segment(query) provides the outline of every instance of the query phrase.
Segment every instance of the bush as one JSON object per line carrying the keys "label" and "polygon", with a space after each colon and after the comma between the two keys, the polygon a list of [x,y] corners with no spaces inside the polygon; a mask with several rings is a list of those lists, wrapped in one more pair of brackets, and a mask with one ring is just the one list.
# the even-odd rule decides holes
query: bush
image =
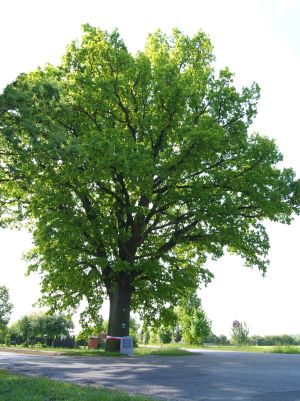
{"label": "bush", "polygon": [[130,335],[132,338],[133,343],[133,347],[136,348],[138,347],[138,335],[136,334],[130,334]]}
{"label": "bush", "polygon": [[287,345],[296,345],[300,344],[300,343],[295,337],[288,335],[270,335],[266,336],[253,336],[249,338],[249,342],[251,345],[266,346]]}
{"label": "bush", "polygon": [[159,343],[160,341],[159,335],[156,329],[152,328],[150,332],[150,336],[149,341],[151,343]]}
{"label": "bush", "polygon": [[11,338],[10,334],[6,334],[5,337],[5,344],[6,346],[10,346],[11,344]]}
{"label": "bush", "polygon": [[55,347],[71,348],[75,348],[75,337],[73,336],[68,336],[61,338],[57,338],[53,341],[52,345]]}
{"label": "bush", "polygon": [[161,329],[159,333],[160,342],[164,344],[166,344],[171,343],[172,339],[172,331],[168,328],[161,328]]}
{"label": "bush", "polygon": [[147,345],[149,343],[150,339],[150,332],[146,329],[147,330],[143,329],[142,329],[139,334],[139,343]]}
{"label": "bush", "polygon": [[218,345],[228,345],[230,342],[226,336],[224,335],[216,336],[218,335],[212,334],[211,335],[206,337],[204,340],[205,343],[213,344]]}
{"label": "bush", "polygon": [[84,338],[81,338],[77,336],[76,339],[76,345],[79,346],[87,347],[88,343],[88,340]]}

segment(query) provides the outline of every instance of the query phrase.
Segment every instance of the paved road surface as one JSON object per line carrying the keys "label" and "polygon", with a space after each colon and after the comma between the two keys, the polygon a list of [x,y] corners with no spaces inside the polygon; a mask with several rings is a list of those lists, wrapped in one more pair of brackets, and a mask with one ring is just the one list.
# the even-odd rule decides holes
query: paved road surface
{"label": "paved road surface", "polygon": [[158,356],[114,358],[100,357],[77,357],[24,355],[0,352],[0,369],[9,369],[16,372],[34,375],[40,375],[72,382],[124,389],[130,392],[138,392],[174,401],[296,401],[300,401],[300,355],[263,354],[231,352],[201,351],[191,356],[181,357],[170,357]]}

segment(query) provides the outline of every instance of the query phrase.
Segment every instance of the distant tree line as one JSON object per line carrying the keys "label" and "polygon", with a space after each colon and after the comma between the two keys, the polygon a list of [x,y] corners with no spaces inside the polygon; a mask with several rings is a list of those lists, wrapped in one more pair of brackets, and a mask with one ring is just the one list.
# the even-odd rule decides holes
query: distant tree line
{"label": "distant tree line", "polygon": [[[289,345],[300,345],[300,336],[283,335],[249,336],[249,329],[246,323],[235,320],[232,325],[231,338],[229,339],[224,335],[214,335],[211,330],[211,323],[201,305],[201,301],[195,293],[190,293],[188,297],[182,299],[177,307],[161,309],[160,316],[157,316],[156,323],[151,325],[146,320],[140,324],[135,318],[130,318],[130,329],[129,333],[133,338],[134,345],[140,344],[182,342],[188,344],[195,344],[202,345],[206,343],[218,345],[251,345],[266,346]],[[70,334],[74,326],[72,320],[63,314],[32,313],[24,316],[14,323],[8,326],[13,306],[10,301],[8,289],[4,286],[0,286],[0,344],[30,346],[74,347],[87,345],[89,336],[107,332],[109,323],[100,316],[93,320],[81,321],[82,329],[76,338]]]}
{"label": "distant tree line", "polygon": [[230,343],[230,339],[226,338],[228,337],[224,335],[220,335],[218,336],[212,333],[209,336],[205,337],[204,342],[205,344],[222,345],[229,345]]}
{"label": "distant tree line", "polygon": [[70,334],[70,332],[74,326],[72,321],[63,314],[55,314],[51,315],[44,313],[33,313],[24,316],[7,328],[5,338],[1,341],[9,345],[35,346],[38,344],[45,346],[59,347],[60,346],[75,346],[75,339]]}
{"label": "distant tree line", "polygon": [[261,346],[276,345],[300,345],[300,337],[296,337],[289,335],[271,335],[261,336],[256,335],[249,337],[249,345],[257,345]]}
{"label": "distant tree line", "polygon": [[300,345],[300,336],[284,335],[274,335],[258,336],[260,335],[247,336],[246,338],[238,339],[235,337],[228,338],[224,335],[216,336],[218,335],[212,334],[204,338],[204,342],[208,344],[221,345],[242,345],[265,346],[290,345]]}
{"label": "distant tree line", "polygon": [[251,345],[266,346],[289,345],[300,345],[300,338],[295,336],[287,335],[272,335],[260,336],[256,335],[252,336],[249,336],[249,329],[246,322],[242,322],[235,320],[232,325],[231,336],[230,342],[235,345]]}

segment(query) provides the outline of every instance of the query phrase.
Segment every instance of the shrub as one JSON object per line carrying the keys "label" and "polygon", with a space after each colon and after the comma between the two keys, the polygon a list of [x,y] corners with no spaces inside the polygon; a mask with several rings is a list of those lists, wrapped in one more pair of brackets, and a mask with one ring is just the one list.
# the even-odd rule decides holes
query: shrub
{"label": "shrub", "polygon": [[290,335],[278,335],[258,336],[256,335],[249,338],[249,342],[251,345],[266,346],[287,345],[295,345],[299,344],[299,341],[294,337]]}
{"label": "shrub", "polygon": [[212,334],[209,336],[205,337],[204,342],[206,343],[218,345],[228,345],[230,342],[226,336],[224,335],[216,336],[218,335]]}
{"label": "shrub", "polygon": [[141,344],[145,344],[145,345],[149,343],[150,339],[150,334],[149,330],[143,328],[140,332],[139,335],[139,341]]}
{"label": "shrub", "polygon": [[159,333],[160,342],[164,344],[166,344],[171,343],[172,339],[172,331],[168,328],[161,328],[161,329]]}

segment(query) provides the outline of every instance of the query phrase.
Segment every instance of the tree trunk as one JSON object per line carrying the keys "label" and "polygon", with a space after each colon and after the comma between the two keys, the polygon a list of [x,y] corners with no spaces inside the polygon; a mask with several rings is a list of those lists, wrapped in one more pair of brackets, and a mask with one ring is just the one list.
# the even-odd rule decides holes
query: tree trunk
{"label": "tree trunk", "polygon": [[128,336],[129,334],[130,310],[131,296],[132,292],[131,283],[131,279],[129,275],[123,272],[122,271],[119,275],[117,282],[113,289],[109,292],[110,310],[109,314],[108,335],[117,337]]}

